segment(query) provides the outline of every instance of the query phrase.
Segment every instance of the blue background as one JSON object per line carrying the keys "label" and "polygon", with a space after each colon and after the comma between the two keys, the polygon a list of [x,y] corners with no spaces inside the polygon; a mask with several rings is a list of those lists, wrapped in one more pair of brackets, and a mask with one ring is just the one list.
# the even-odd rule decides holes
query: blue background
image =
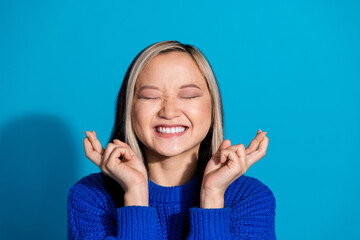
{"label": "blue background", "polygon": [[276,217],[276,234],[279,239],[357,239],[360,235],[360,212],[359,141],[360,20],[359,1],[322,1],[318,0],[280,1],[155,1],[39,1],[8,1],[0,0],[0,136],[1,158],[0,239],[66,239],[66,195],[70,186],[83,176],[99,171],[95,165],[85,157],[83,146],[84,130],[96,131],[101,142],[105,145],[113,126],[116,99],[125,71],[138,52],[152,43],[165,40],[177,40],[195,45],[206,54],[217,76],[223,97],[226,137],[237,143],[249,144],[259,128],[268,132],[269,144],[266,156],[251,167],[245,175],[254,176],[271,188],[277,200]]}

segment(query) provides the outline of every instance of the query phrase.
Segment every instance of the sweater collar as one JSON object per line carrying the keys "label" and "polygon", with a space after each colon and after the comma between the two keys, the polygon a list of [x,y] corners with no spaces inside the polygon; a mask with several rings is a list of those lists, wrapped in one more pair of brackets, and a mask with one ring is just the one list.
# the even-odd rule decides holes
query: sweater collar
{"label": "sweater collar", "polygon": [[194,199],[196,195],[197,194],[201,194],[196,192],[198,182],[198,178],[196,175],[193,179],[186,183],[182,185],[174,186],[162,186],[155,183],[148,179],[149,193],[149,200],[155,202],[169,203],[170,202],[186,202]]}

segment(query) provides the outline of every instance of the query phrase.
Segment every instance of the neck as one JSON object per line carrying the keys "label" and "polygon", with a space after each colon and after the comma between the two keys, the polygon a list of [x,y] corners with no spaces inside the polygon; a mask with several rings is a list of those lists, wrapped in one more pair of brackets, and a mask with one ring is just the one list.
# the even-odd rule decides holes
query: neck
{"label": "neck", "polygon": [[145,152],[146,159],[148,167],[148,171],[149,179],[153,182],[159,185],[164,186],[177,186],[185,184],[195,177],[196,173],[197,164],[198,156],[198,152],[199,148],[198,147],[193,151],[185,152],[176,156],[169,157],[160,155],[154,152],[146,151]]}

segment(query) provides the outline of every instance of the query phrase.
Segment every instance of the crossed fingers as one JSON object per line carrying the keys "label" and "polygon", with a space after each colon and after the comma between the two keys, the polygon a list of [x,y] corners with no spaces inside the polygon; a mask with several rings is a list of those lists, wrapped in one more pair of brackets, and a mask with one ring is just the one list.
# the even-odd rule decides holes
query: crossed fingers
{"label": "crossed fingers", "polygon": [[257,136],[254,138],[246,149],[243,144],[239,144],[231,146],[232,143],[228,143],[230,146],[226,148],[220,149],[217,153],[217,155],[220,159],[221,164],[227,162],[227,166],[235,170],[241,174],[244,174],[247,170],[251,166],[256,162],[265,156],[269,140],[266,136],[266,132],[261,132],[259,129]]}
{"label": "crossed fingers", "polygon": [[116,162],[110,160],[114,159],[118,159],[114,156],[120,155],[124,159],[129,159],[131,155],[135,155],[134,154],[130,147],[125,143],[117,139],[113,141],[115,143],[109,143],[105,150],[101,145],[100,141],[98,140],[94,131],[93,132],[85,131],[87,136],[84,140],[85,155],[102,170],[106,173],[110,171],[110,170]]}
{"label": "crossed fingers", "polygon": [[260,130],[259,129],[257,136],[253,139],[249,145],[245,150],[247,159],[249,166],[250,166],[256,162],[260,159],[264,157],[266,154],[267,149],[269,140],[267,136],[266,137],[267,132],[260,132]]}
{"label": "crossed fingers", "polygon": [[94,131],[92,132],[87,131],[85,132],[87,136],[88,137],[84,138],[84,144],[85,154],[87,158],[88,158],[98,166],[100,165],[102,159],[103,153],[104,155],[105,150],[101,145],[101,144],[98,139],[97,140],[96,134]]}

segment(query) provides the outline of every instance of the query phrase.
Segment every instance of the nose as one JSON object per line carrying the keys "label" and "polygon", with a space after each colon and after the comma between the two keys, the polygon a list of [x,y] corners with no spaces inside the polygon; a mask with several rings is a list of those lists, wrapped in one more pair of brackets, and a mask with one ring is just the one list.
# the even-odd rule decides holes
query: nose
{"label": "nose", "polygon": [[159,112],[159,117],[161,118],[170,119],[178,117],[181,115],[181,110],[179,107],[179,103],[175,100],[177,99],[170,98],[168,98],[163,101],[161,108]]}

